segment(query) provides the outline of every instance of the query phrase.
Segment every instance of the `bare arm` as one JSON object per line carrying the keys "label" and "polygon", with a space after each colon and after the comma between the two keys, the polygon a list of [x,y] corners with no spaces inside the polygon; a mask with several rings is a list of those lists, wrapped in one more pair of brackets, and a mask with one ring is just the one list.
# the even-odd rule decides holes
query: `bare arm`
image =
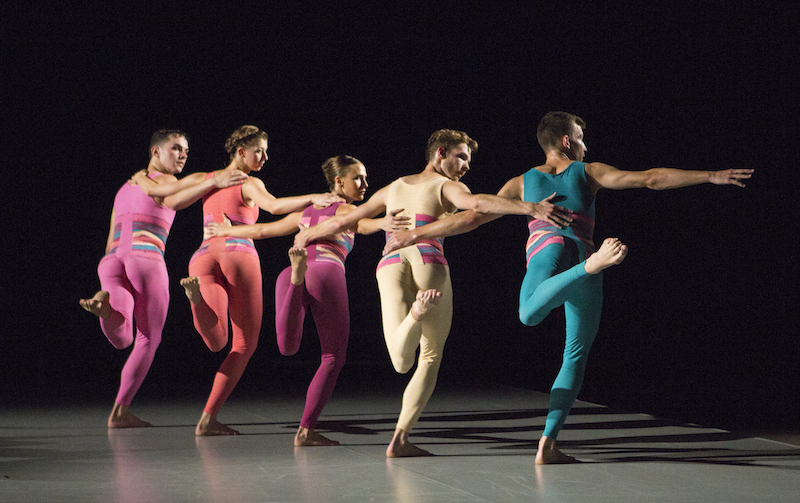
{"label": "bare arm", "polygon": [[381,230],[389,232],[406,229],[410,226],[410,217],[398,215],[404,209],[394,209],[387,213],[384,217],[376,218],[367,218],[359,220],[357,224],[357,233],[364,235],[372,234]]}
{"label": "bare arm", "polygon": [[205,177],[205,173],[195,173],[178,180],[174,175],[162,174],[157,176],[155,180],[148,178],[146,170],[141,170],[134,175],[132,179],[147,196],[155,198],[158,197],[163,198],[177,193],[185,189],[202,181]]}
{"label": "bare arm", "polygon": [[263,239],[284,236],[291,234],[299,230],[299,226],[303,212],[294,212],[279,220],[274,222],[232,226],[230,222],[226,217],[224,222],[220,224],[216,223],[209,223],[204,229],[204,239],[217,236],[227,236],[252,239]]}
{"label": "bare arm", "polygon": [[284,214],[300,210],[311,204],[325,207],[337,202],[343,201],[342,198],[331,193],[314,194],[277,198],[268,192],[262,180],[254,177],[250,177],[242,188],[243,199],[247,202],[252,202],[263,210],[273,214]]}
{"label": "bare arm", "polygon": [[[181,181],[188,179],[194,182],[186,188],[172,195],[165,197],[160,204],[177,211],[186,208],[201,198],[209,191],[215,188],[225,188],[244,184],[248,180],[248,176],[239,170],[221,170],[216,172],[213,177],[206,178],[206,173],[195,173],[186,177]],[[155,202],[159,202],[158,197]],[[158,177],[157,180],[163,177]]]}
{"label": "bare arm", "polygon": [[384,187],[377,192],[365,203],[345,215],[339,215],[329,218],[317,225],[303,230],[295,236],[295,246],[304,247],[310,242],[326,237],[330,237],[346,229],[354,227],[361,219],[374,217],[381,213],[386,211],[386,195],[388,192],[388,187]]}
{"label": "bare arm", "polygon": [[751,178],[754,169],[732,169],[717,171],[686,170],[671,168],[654,168],[642,171],[624,171],[603,163],[586,163],[586,172],[596,184],[595,192],[600,188],[618,190],[634,188],[648,188],[654,190],[666,190],[707,183],[711,183],[719,185],[733,185],[744,187],[743,180]]}
{"label": "bare arm", "polygon": [[[411,230],[404,230],[393,232],[384,249],[384,254],[415,243],[423,239],[442,238],[470,232],[479,226],[499,218],[503,214],[493,213],[481,213],[471,209]],[[555,193],[539,203],[525,203],[531,205],[532,217],[546,221],[561,228],[569,226],[572,220],[567,209],[553,204],[552,200],[556,197]],[[510,201],[516,201],[523,202],[523,177],[519,176],[508,181],[501,189],[496,197]]]}
{"label": "bare arm", "polygon": [[507,214],[530,215],[534,209],[534,203],[525,202],[521,199],[510,199],[496,195],[486,194],[472,194],[464,183],[452,181],[447,181],[442,188],[442,194],[445,199],[450,202],[457,208],[461,210],[471,210],[478,213],[490,213],[497,214],[498,216]]}

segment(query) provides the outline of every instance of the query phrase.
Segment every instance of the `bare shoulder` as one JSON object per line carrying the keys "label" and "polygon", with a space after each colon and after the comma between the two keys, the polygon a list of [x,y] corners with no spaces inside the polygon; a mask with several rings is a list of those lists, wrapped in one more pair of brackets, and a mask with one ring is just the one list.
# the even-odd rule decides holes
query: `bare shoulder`
{"label": "bare shoulder", "polygon": [[173,175],[171,174],[163,173],[151,179],[156,183],[161,184],[170,183],[178,181],[178,179]]}
{"label": "bare shoulder", "polygon": [[356,209],[356,206],[351,204],[342,204],[335,210],[335,215],[340,216],[346,215]]}
{"label": "bare shoulder", "polygon": [[497,195],[512,199],[523,199],[524,183],[524,175],[520,175],[509,180],[500,190]]}

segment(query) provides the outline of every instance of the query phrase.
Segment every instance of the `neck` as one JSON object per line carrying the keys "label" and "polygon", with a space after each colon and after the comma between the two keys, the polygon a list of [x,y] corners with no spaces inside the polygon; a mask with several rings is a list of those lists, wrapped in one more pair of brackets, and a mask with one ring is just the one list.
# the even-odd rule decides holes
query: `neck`
{"label": "neck", "polygon": [[153,157],[150,161],[148,165],[147,172],[149,174],[154,172],[167,173],[164,167],[157,158]]}

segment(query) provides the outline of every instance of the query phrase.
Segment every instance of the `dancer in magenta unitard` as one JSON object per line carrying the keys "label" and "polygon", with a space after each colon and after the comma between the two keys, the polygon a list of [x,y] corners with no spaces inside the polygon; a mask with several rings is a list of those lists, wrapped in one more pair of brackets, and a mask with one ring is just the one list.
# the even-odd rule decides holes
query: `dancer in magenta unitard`
{"label": "dancer in magenta unitard", "polygon": [[[178,182],[174,175],[182,171],[188,156],[188,141],[185,134],[176,130],[159,130],[151,137],[151,156],[148,168],[138,173],[119,190],[115,198],[105,253],[97,268],[102,289],[89,299],[80,299],[80,306],[99,317],[102,330],[113,346],[119,350],[135,345],[122,371],[120,386],[108,423],[109,428],[147,427],[151,425],[132,414],[129,409],[132,400],[146,377],[160,342],[169,302],[168,274],[164,260],[164,250],[176,210],[186,207],[212,187],[226,187],[244,181],[239,177],[216,177],[206,182],[190,176]],[[151,188],[161,185],[172,185],[171,192],[186,186],[184,194],[154,200],[136,186],[137,181]]]}
{"label": "dancer in magenta unitard", "polygon": [[[229,320],[231,324],[232,343],[230,352],[221,365],[215,377],[210,395],[195,431],[197,436],[220,435],[237,435],[237,431],[217,421],[217,414],[238,382],[257,346],[263,317],[262,282],[259,256],[251,239],[211,237],[204,240],[193,256],[189,265],[189,276],[181,281],[191,304],[195,326],[209,349],[216,352],[226,347],[229,339]],[[260,208],[273,214],[284,214],[315,204],[324,207],[343,200],[331,193],[278,198],[269,193],[261,179],[249,176],[242,186],[210,192],[203,197],[204,226],[225,221],[226,215],[237,225],[255,223]],[[226,143],[226,149],[230,155],[230,163],[223,171],[239,171],[247,174],[260,171],[267,158],[268,139],[267,134],[254,126],[242,126],[232,133]]]}
{"label": "dancer in magenta unitard", "polygon": [[[330,238],[316,241],[304,248],[292,247],[289,251],[291,266],[283,270],[276,281],[276,331],[279,350],[284,355],[294,355],[300,347],[306,311],[310,309],[316,324],[321,346],[321,363],[308,389],[305,408],[294,442],[295,446],[332,446],[340,443],[323,436],[315,430],[316,423],[335,386],[339,374],[344,364],[350,325],[348,295],[345,276],[345,260],[353,245],[354,229],[350,228]],[[344,198],[345,203],[339,203],[323,208],[312,205],[277,222],[239,226],[224,224],[208,224],[205,235],[260,239],[288,235],[303,227],[313,226],[335,215],[345,215],[356,208],[350,203],[363,200],[367,187],[365,166],[353,157],[342,155],[326,160],[322,168],[332,192]],[[402,226],[407,219],[403,217],[389,218],[359,221],[357,232],[367,234],[381,230],[389,230]]]}

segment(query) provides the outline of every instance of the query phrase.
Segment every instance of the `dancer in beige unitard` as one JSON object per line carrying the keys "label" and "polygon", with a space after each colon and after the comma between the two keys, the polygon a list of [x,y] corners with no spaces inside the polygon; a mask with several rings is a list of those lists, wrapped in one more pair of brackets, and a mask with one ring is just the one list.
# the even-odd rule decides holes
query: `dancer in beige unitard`
{"label": "dancer in beige unitard", "polygon": [[[383,326],[387,347],[395,370],[406,374],[415,364],[417,346],[420,350],[416,370],[404,393],[400,415],[393,438],[386,451],[388,457],[426,456],[431,454],[409,442],[409,435],[420,416],[435,387],[445,342],[450,331],[452,316],[452,291],[449,268],[445,259],[441,239],[422,242],[383,257],[378,266],[377,276],[381,298]],[[384,212],[394,216],[404,215],[409,216],[412,228],[427,224],[461,209],[472,209],[479,213],[522,214],[548,220],[556,207],[552,205],[515,201],[492,195],[474,194],[459,180],[469,169],[472,154],[477,148],[477,143],[465,133],[452,130],[439,130],[430,137],[427,148],[427,164],[422,172],[401,178],[380,190],[359,208],[345,216],[331,218],[318,225],[302,231],[296,236],[295,245],[302,246],[321,237],[335,234],[363,218],[370,218]]]}

